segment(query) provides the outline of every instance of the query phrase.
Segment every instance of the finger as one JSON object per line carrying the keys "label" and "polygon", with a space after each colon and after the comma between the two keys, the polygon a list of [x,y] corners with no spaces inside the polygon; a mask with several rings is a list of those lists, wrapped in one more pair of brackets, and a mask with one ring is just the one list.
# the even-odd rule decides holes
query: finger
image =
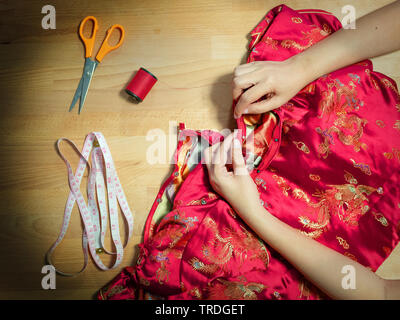
{"label": "finger", "polygon": [[247,175],[248,173],[245,163],[242,153],[242,145],[240,141],[236,138],[233,141],[233,150],[232,154],[233,162],[233,170],[235,175]]}
{"label": "finger", "polygon": [[248,106],[247,111],[247,113],[252,114],[259,114],[267,112],[275,109],[279,107],[285,103],[280,102],[282,100],[277,97],[273,96],[272,98],[268,98],[259,102],[252,103],[252,104]]}
{"label": "finger", "polygon": [[207,168],[210,173],[211,171],[211,159],[210,161],[211,157],[211,148],[209,147],[205,149],[204,150],[203,155],[204,163],[205,163]]}
{"label": "finger", "polygon": [[256,68],[255,63],[256,62],[250,62],[252,63],[248,63],[237,66],[234,71],[234,77],[239,76],[255,71]]}
{"label": "finger", "polygon": [[228,153],[232,143],[233,138],[233,134],[232,133],[226,137],[223,142],[218,146],[218,150],[216,150],[214,160],[215,169],[222,169],[227,172],[225,165],[227,164],[228,160]]}
{"label": "finger", "polygon": [[253,86],[254,86],[254,82],[248,76],[244,75],[245,76],[234,77],[232,83],[232,89],[233,99],[236,100],[240,97],[245,90]]}
{"label": "finger", "polygon": [[204,161],[209,171],[211,171],[213,168],[213,161],[214,155],[217,149],[218,149],[218,145],[221,143],[216,143],[212,145],[205,149],[204,150]]}
{"label": "finger", "polygon": [[234,116],[236,119],[240,117],[243,113],[249,113],[248,107],[263,96],[269,93],[272,93],[272,89],[268,87],[264,87],[266,86],[259,84],[249,89],[241,95],[241,96],[238,102],[235,107]]}
{"label": "finger", "polygon": [[254,61],[249,63],[243,64],[235,68],[234,72],[233,83],[233,98],[234,100],[238,99],[244,90],[254,85],[258,81],[254,77],[253,72],[257,70],[257,65],[260,61]]}

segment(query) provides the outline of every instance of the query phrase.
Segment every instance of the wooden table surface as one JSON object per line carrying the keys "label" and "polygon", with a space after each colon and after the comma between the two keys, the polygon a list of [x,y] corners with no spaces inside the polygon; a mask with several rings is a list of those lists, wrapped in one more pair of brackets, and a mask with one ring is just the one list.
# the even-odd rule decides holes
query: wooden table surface
{"label": "wooden table surface", "polygon": [[[231,115],[231,78],[234,67],[245,61],[249,32],[263,17],[267,11],[282,2],[263,0],[220,0],[78,1],[1,1],[0,6],[0,85],[1,95],[0,140],[0,299],[91,299],[96,291],[116,275],[123,267],[134,263],[147,214],[158,190],[171,168],[167,158],[164,164],[150,165],[146,160],[146,149],[153,143],[145,139],[150,129],[159,128],[168,134],[170,123],[183,122],[190,128],[234,128],[234,122]],[[42,290],[41,284],[44,255],[59,233],[65,203],[69,192],[65,164],[56,153],[55,142],[60,136],[74,140],[80,149],[86,134],[93,131],[101,131],[108,141],[122,185],[135,215],[134,237],[126,249],[121,268],[105,272],[98,270],[91,261],[83,274],[73,278],[56,277],[56,290]],[[99,23],[95,53],[110,24],[120,23],[126,28],[126,38],[122,47],[108,55],[96,70],[82,114],[67,111],[82,72],[83,62],[83,46],[77,35],[78,23],[87,15],[97,16]],[[66,237],[54,254],[55,265],[65,271],[79,271],[83,261],[81,245],[82,228],[76,205]],[[350,3],[356,8],[358,17],[392,1],[354,0],[297,0],[284,2],[295,9],[322,9],[332,12],[341,19],[341,7]],[[123,90],[132,76],[142,66],[155,74],[160,79],[142,104],[133,104]],[[374,59],[375,69],[392,77],[400,84],[400,52]],[[400,277],[400,251],[399,246],[378,271],[380,275],[390,278]],[[56,10],[56,30],[45,30],[41,28],[42,6],[52,4]],[[64,144],[62,148],[76,168],[78,157]],[[112,260],[106,254],[102,260],[108,264]]]}

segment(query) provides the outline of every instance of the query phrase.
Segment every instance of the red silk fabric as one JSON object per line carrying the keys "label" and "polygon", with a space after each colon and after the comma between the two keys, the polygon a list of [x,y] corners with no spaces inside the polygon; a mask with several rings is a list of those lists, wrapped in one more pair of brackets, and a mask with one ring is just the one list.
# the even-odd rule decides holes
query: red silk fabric
{"label": "red silk fabric", "polygon": [[[246,119],[246,121],[261,121],[255,131],[256,153],[262,156],[261,164],[250,173],[257,185],[263,205],[272,214],[311,238],[375,271],[389,255],[399,241],[400,227],[400,100],[395,81],[375,71],[370,60],[366,60],[323,76],[310,84],[286,104],[274,110],[277,121],[266,115],[258,119]],[[262,242],[241,220],[228,203],[211,189],[205,164],[200,164],[187,173],[175,196],[172,210],[156,223],[153,219],[153,214],[159,204],[159,199],[174,177],[170,177],[160,191],[149,215],[137,265],[125,268],[116,278],[99,292],[99,299],[313,299],[328,298],[303,277],[300,273],[267,244]],[[306,49],[341,28],[340,22],[330,13],[319,10],[292,10],[283,4],[271,10],[251,33],[250,52],[248,62],[259,60],[284,60]],[[206,137],[212,144],[220,134],[209,131],[186,131]],[[245,131],[245,119],[239,118],[238,127]],[[177,156],[185,144],[181,141],[178,145]]]}

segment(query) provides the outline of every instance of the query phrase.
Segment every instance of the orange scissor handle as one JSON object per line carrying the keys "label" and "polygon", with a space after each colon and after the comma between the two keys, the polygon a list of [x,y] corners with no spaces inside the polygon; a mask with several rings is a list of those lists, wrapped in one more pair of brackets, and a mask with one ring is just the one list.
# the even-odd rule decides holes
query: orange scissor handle
{"label": "orange scissor handle", "polygon": [[[79,35],[85,46],[85,58],[91,57],[93,49],[96,33],[98,29],[98,23],[97,19],[93,16],[86,16],[82,21],[79,28]],[[86,38],[83,34],[84,25],[85,25],[87,21],[89,21],[90,19],[93,23],[92,33],[90,38]]]}
{"label": "orange scissor handle", "polygon": [[[122,45],[124,39],[125,33],[124,29],[121,25],[117,24],[115,24],[110,27],[107,31],[106,36],[96,56],[96,60],[99,62],[103,61],[102,60],[109,52],[118,48]],[[115,29],[117,29],[121,32],[120,38],[117,44],[113,46],[108,45],[108,41],[112,33]]]}

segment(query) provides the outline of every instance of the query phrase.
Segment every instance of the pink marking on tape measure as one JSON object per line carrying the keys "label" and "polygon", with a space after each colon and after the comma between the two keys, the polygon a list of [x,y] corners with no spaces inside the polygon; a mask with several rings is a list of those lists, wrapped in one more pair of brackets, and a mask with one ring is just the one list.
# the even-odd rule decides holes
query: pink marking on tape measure
{"label": "pink marking on tape measure", "polygon": [[[123,248],[128,244],[133,232],[133,216],[123,192],[116,192],[116,187],[110,182],[115,181],[118,188],[122,191],[120,184],[108,146],[103,136],[100,132],[91,132],[86,138],[81,153],[73,142],[65,138],[60,138],[57,142],[56,147],[59,154],[66,164],[68,172],[70,191],[65,208],[63,221],[61,231],[57,239],[47,252],[46,257],[49,264],[53,265],[51,258],[54,251],[65,235],[68,227],[74,204],[76,201],[84,223],[84,228],[82,238],[84,257],[84,264],[81,270],[74,274],[62,272],[55,268],[60,275],[71,276],[84,272],[88,262],[88,251],[91,254],[95,262],[100,269],[105,270],[113,269],[121,263],[123,255]],[[106,202],[104,192],[98,192],[105,189],[104,180],[108,181],[107,185],[109,198],[108,203],[109,203],[112,238],[116,248],[116,252],[109,252],[104,247],[104,242],[105,230],[107,223],[107,209],[104,204]],[[80,156],[79,164],[74,177],[72,168],[67,160],[60,151],[59,146],[62,141],[68,142]],[[119,229],[117,200],[120,205],[122,213],[128,223],[128,236],[124,247],[121,245],[121,241],[118,230]],[[82,174],[86,167],[89,167],[88,186],[88,203],[87,205],[78,187],[81,183],[84,174]],[[116,259],[113,266],[109,268],[104,265],[97,253],[98,250],[103,251],[109,254],[116,254]],[[101,148],[96,147],[92,155],[92,167],[91,169],[88,161],[91,150],[97,143]],[[107,170],[104,171],[103,158],[107,164]],[[98,190],[97,195],[100,211],[96,202],[96,190]],[[101,227],[99,221],[99,217],[102,222]]]}

